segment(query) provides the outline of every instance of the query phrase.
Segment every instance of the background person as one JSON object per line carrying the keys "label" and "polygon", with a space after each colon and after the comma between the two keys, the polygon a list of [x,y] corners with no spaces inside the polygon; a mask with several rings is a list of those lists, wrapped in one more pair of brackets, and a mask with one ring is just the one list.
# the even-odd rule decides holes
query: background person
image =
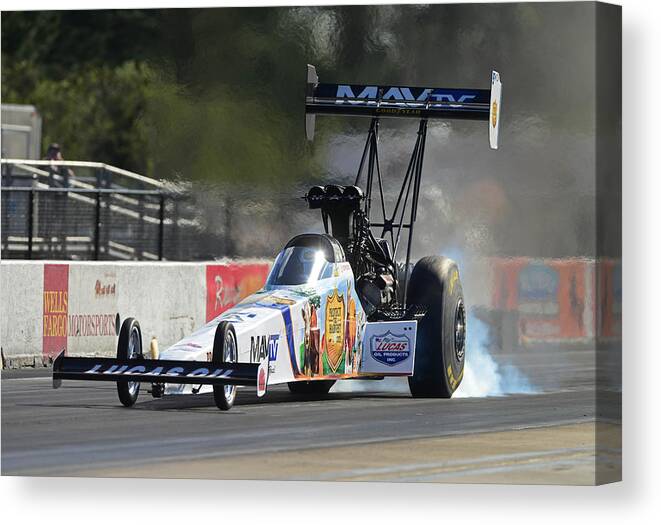
{"label": "background person", "polygon": [[[70,178],[75,176],[74,171],[69,168],[62,166],[48,166],[49,178],[49,185],[52,187],[70,187]],[[60,145],[57,143],[51,143],[48,147],[45,158],[44,160],[55,161],[64,161]]]}

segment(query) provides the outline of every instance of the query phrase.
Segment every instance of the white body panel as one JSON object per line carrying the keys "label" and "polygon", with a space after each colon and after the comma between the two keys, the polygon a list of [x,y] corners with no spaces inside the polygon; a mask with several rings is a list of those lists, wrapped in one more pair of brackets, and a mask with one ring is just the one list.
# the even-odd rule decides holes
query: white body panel
{"label": "white body panel", "polygon": [[[216,329],[220,322],[227,321],[234,327],[238,346],[238,362],[257,363],[268,357],[269,363],[268,385],[273,385],[297,380],[350,378],[362,375],[411,375],[413,370],[413,354],[415,343],[415,321],[367,323],[365,313],[355,290],[353,273],[349,263],[333,263],[333,276],[307,285],[291,286],[266,286],[161,353],[160,359],[211,361]],[[397,362],[395,366],[377,362],[371,349],[369,357],[362,354],[368,343],[367,333],[371,338],[384,336],[389,330],[401,343],[403,333],[409,338],[409,345],[400,351],[407,359],[394,358]],[[167,385],[166,394],[189,393],[193,388],[189,385]],[[200,392],[210,391],[212,387],[203,387]],[[369,359],[369,365],[363,365],[363,358]]]}

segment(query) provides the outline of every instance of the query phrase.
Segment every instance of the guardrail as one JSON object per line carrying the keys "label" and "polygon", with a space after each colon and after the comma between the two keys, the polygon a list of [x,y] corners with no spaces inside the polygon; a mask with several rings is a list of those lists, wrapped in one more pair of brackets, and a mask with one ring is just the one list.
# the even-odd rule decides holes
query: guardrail
{"label": "guardrail", "polygon": [[166,234],[166,228],[176,228],[186,221],[177,217],[177,204],[179,197],[163,191],[146,190],[70,188],[16,187],[2,188],[2,232],[1,245],[3,258],[40,259],[104,260],[113,259],[136,260],[163,260]]}
{"label": "guardrail", "polygon": [[[198,256],[199,246],[204,243],[194,233],[199,230],[199,218],[190,194],[190,184],[178,182],[158,180],[100,162],[15,159],[0,159],[2,178],[2,227],[1,246],[3,258],[37,259],[100,260],[109,259],[144,260],[185,259]],[[168,257],[165,249],[168,245]]]}
{"label": "guardrail", "polygon": [[[2,186],[9,187],[37,181],[50,184],[48,186],[105,188],[120,187],[131,189],[165,189],[171,187],[168,183],[100,162],[35,160],[23,159],[0,159],[0,164],[2,168]],[[84,174],[68,175],[74,169],[82,170]]]}
{"label": "guardrail", "polygon": [[[274,246],[279,246],[303,227],[309,227],[309,222],[299,225],[295,219],[282,221],[282,210],[292,203],[287,195],[274,196],[269,188],[250,187],[235,184],[224,186],[211,181],[201,182],[157,180],[101,163],[74,161],[46,161],[15,159],[0,159],[2,170],[1,247],[2,257],[11,259],[122,260],[158,260],[183,261],[208,260],[221,256],[273,256]],[[163,193],[163,206],[159,201]]]}

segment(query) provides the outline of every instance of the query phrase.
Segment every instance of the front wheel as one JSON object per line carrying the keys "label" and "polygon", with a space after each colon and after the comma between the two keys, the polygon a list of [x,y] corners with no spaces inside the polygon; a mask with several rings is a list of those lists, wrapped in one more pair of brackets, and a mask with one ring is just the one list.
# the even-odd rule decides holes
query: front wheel
{"label": "front wheel", "polygon": [[[237,363],[238,351],[235,330],[229,322],[224,321],[219,324],[216,331],[213,348],[212,363],[218,365],[225,363]],[[236,395],[236,385],[213,385],[213,395],[215,404],[220,410],[227,411],[233,406]]]}
{"label": "front wheel", "polygon": [[[133,318],[126,318],[121,326],[116,355],[118,359],[143,359],[142,339],[140,326],[137,320]],[[117,390],[119,399],[122,404],[127,407],[133,406],[137,400],[140,388],[140,382],[121,380],[117,382]]]}
{"label": "front wheel", "polygon": [[408,286],[407,303],[419,305],[426,309],[424,317],[418,321],[415,352],[414,375],[409,377],[410,393],[415,397],[433,397],[450,398],[458,387],[463,377],[464,370],[466,342],[466,309],[457,264],[449,258],[438,256],[429,256],[421,259],[413,268]]}

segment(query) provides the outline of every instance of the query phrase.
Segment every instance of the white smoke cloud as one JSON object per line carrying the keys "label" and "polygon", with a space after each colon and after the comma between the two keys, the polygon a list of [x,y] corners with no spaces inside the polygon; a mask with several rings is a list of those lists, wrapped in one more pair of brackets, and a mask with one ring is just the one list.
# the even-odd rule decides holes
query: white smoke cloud
{"label": "white smoke cloud", "polygon": [[477,397],[498,396],[519,393],[535,393],[535,389],[519,369],[512,365],[499,365],[489,353],[489,328],[487,324],[470,314],[467,323],[467,337],[466,360],[463,379],[454,396],[459,398],[466,397]]}

